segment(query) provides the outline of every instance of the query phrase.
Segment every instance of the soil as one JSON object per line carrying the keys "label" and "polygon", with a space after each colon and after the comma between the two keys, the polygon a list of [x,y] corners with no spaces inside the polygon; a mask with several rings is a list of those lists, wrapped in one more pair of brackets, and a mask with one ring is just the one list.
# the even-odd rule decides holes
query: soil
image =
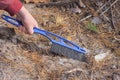
{"label": "soil", "polygon": [[[86,49],[89,52],[86,54],[87,60],[87,62],[84,62],[58,55],[49,52],[50,45],[50,41],[41,35],[36,34],[30,35],[21,32],[16,28],[13,25],[9,24],[1,19],[0,20],[0,80],[120,80],[120,27],[119,20],[120,22],[120,17],[119,13],[120,9],[115,8],[115,5],[112,10],[114,10],[114,15],[112,21],[114,18],[115,23],[113,26],[111,21],[110,23],[111,18],[107,12],[104,15],[100,16],[101,10],[98,14],[95,9],[99,9],[98,5],[97,7],[91,6],[94,4],[95,6],[95,4],[94,0],[93,1],[93,3],[84,1],[83,2],[85,6],[87,7],[79,9],[82,11],[79,13],[75,13],[74,10],[76,8],[56,7],[41,7],[41,8],[36,6],[36,3],[28,3],[30,1],[28,0],[27,5],[26,3],[25,6],[30,12],[33,16],[38,22],[40,28],[57,34],[73,42]],[[89,24],[95,18],[93,17],[98,17],[102,21],[94,27],[98,27],[99,30],[95,29],[95,30],[88,28]],[[103,54],[104,53],[108,54],[105,58],[98,62],[95,60],[95,56],[99,54]],[[3,14],[7,14],[6,12],[2,11],[0,13]],[[86,19],[85,20],[85,17],[91,15],[93,15]],[[120,5],[118,2],[116,6]],[[103,2],[101,1],[101,3],[105,3]]]}

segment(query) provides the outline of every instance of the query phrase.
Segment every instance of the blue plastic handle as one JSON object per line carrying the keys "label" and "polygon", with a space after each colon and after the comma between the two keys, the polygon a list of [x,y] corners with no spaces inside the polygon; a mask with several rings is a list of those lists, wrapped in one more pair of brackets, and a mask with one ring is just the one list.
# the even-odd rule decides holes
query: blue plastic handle
{"label": "blue plastic handle", "polygon": [[[10,23],[18,27],[21,26],[22,26],[22,22],[19,20],[15,18],[9,17],[11,16],[3,15],[2,14],[1,18]],[[53,40],[48,36],[47,36],[45,32],[47,32],[42,30],[41,30],[35,27],[34,28],[34,33],[39,33],[45,36],[50,40]]]}
{"label": "blue plastic handle", "polygon": [[[86,51],[82,48],[72,42],[71,42],[64,38],[53,33],[49,32],[45,30],[42,30],[38,28],[34,27],[33,31],[34,29],[34,33],[37,33],[42,35],[48,38],[51,42],[56,43],[69,48],[73,49],[82,53],[86,53]],[[18,27],[21,26],[22,26],[22,22],[19,20],[6,15],[2,15],[1,18],[10,23]],[[58,39],[60,40],[58,41],[54,40],[51,36],[56,37]]]}

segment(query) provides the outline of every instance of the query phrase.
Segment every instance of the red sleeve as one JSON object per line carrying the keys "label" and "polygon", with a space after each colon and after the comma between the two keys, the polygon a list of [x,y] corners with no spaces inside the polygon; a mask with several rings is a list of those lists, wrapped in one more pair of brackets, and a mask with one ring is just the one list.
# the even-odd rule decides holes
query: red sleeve
{"label": "red sleeve", "polygon": [[12,16],[17,13],[18,13],[22,6],[22,3],[18,0],[0,0],[0,9],[4,9],[6,11]]}

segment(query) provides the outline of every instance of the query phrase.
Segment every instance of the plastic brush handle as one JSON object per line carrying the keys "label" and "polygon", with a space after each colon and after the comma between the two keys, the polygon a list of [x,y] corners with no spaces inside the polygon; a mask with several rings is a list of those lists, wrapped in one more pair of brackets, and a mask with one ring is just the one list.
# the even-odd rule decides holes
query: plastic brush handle
{"label": "plastic brush handle", "polygon": [[[34,33],[37,33],[42,35],[46,37],[52,42],[59,44],[61,44],[63,46],[68,47],[72,47],[70,48],[81,52],[82,53],[86,53],[86,51],[82,48],[72,42],[71,42],[64,38],[53,33],[49,32],[45,30],[42,30],[38,28],[34,27],[33,31],[34,29]],[[5,15],[1,15],[1,18],[10,23],[18,27],[21,26],[22,26],[22,22],[19,20],[15,18],[13,18],[9,16]],[[59,39],[59,41],[54,40],[51,36],[52,36]]]}
{"label": "plastic brush handle", "polygon": [[[2,14],[1,18],[10,23],[18,27],[23,25],[21,21],[15,18],[9,17],[11,16],[3,15]],[[48,36],[47,36],[45,31],[37,28],[35,26],[34,29],[34,33],[39,33],[47,37],[49,37],[47,38],[51,40],[52,39]]]}
{"label": "plastic brush handle", "polygon": [[10,23],[18,27],[21,26],[22,26],[22,22],[19,20],[15,18],[13,18],[9,16],[3,14],[2,16],[1,14],[1,18]]}
{"label": "plastic brush handle", "polygon": [[[2,14],[1,18],[10,23],[18,27],[21,26],[22,26],[22,22],[19,20],[15,18],[9,17],[11,16],[3,15]],[[60,39],[63,39],[57,35],[44,30],[39,29],[35,27],[34,28],[34,33],[39,33],[45,36],[51,41],[53,41],[53,40],[49,35],[55,36],[56,37]]]}

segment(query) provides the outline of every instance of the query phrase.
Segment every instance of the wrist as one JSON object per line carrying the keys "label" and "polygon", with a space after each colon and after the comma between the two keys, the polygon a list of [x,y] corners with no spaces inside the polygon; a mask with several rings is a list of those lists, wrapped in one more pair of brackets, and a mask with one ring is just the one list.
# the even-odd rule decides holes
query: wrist
{"label": "wrist", "polygon": [[22,6],[22,7],[17,14],[17,17],[18,15],[21,19],[25,19],[26,17],[31,16],[30,14],[24,6]]}

